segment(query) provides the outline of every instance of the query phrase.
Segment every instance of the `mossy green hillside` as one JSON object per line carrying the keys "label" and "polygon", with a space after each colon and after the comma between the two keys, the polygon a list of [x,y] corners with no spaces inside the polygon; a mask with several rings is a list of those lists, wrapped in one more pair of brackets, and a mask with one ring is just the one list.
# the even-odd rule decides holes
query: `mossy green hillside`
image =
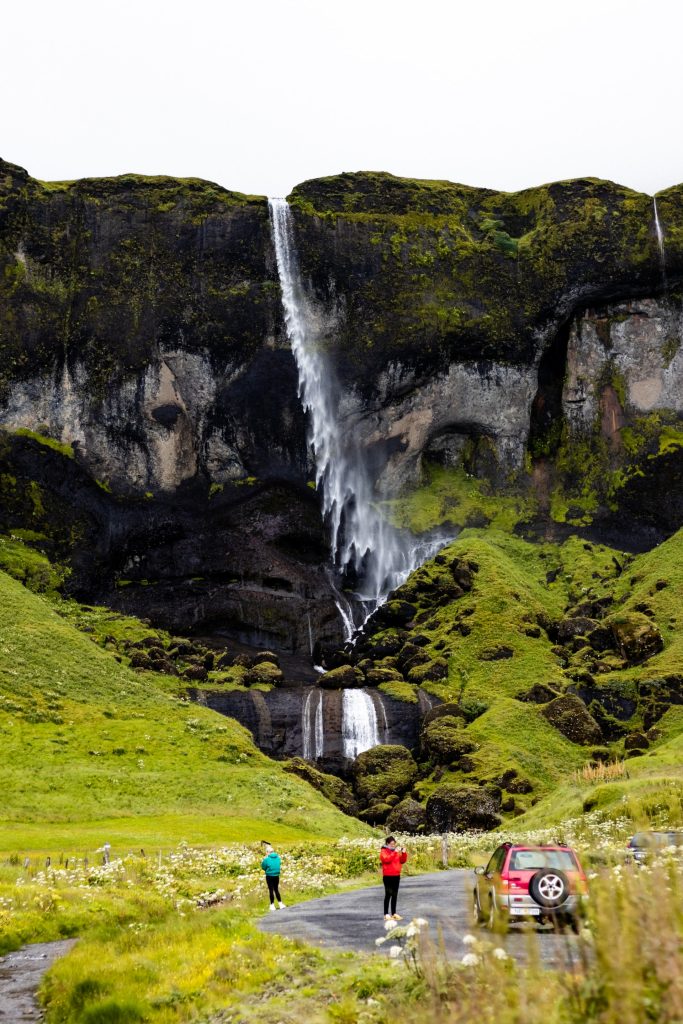
{"label": "mossy green hillside", "polygon": [[351,833],[363,827],[341,814],[303,782],[287,774],[257,751],[248,733],[235,722],[164,693],[139,678],[56,613],[49,605],[3,573],[0,577],[0,725],[3,754],[0,776],[3,792],[3,845],[16,849],[24,835],[41,848],[50,847],[52,835],[70,835],[74,844],[90,840],[95,822],[102,833],[115,827],[122,842],[138,844],[207,838],[256,838],[267,824],[281,836]]}

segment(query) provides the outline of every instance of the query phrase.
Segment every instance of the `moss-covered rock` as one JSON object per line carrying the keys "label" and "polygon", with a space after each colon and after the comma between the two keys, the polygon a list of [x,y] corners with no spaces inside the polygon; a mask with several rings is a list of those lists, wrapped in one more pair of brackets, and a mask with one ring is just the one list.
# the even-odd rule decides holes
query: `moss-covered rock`
{"label": "moss-covered rock", "polygon": [[365,678],[361,670],[351,665],[342,665],[327,672],[320,676],[318,680],[318,685],[323,688],[328,689],[334,689],[360,687],[364,686]]}
{"label": "moss-covered rock", "polygon": [[401,833],[417,834],[425,830],[427,823],[427,816],[425,807],[417,801],[409,797],[402,801],[393,808],[387,819],[386,824],[389,830]]}
{"label": "moss-covered rock", "polygon": [[544,707],[541,712],[546,719],[565,736],[571,741],[582,745],[599,743],[602,737],[600,728],[595,720],[591,715],[582,700],[574,694],[568,693],[552,701]]}
{"label": "moss-covered rock", "polygon": [[458,717],[445,716],[434,720],[425,727],[421,734],[421,745],[426,756],[436,765],[445,765],[457,762],[463,755],[471,753],[477,749],[477,744],[472,741],[462,726],[462,719]]}
{"label": "moss-covered rock", "polygon": [[489,830],[497,827],[501,822],[494,797],[484,789],[476,787],[461,787],[449,784],[445,784],[438,787],[429,798],[426,805],[428,827],[435,832],[461,832],[471,830]]}
{"label": "moss-covered rock", "polygon": [[278,666],[271,661],[259,661],[247,672],[244,678],[245,685],[260,684],[279,686],[283,684],[284,680],[284,673]]}
{"label": "moss-covered rock", "polygon": [[358,812],[359,819],[371,825],[378,825],[382,824],[386,821],[392,810],[391,806],[385,802],[377,802],[372,804],[367,808]]}
{"label": "moss-covered rock", "polygon": [[355,793],[365,802],[369,804],[381,801],[390,794],[402,795],[412,787],[418,776],[418,767],[411,753],[407,748],[397,745],[380,745],[358,755],[352,767]]}
{"label": "moss-covered rock", "polygon": [[438,657],[427,660],[411,668],[408,672],[408,681],[418,686],[425,682],[445,680],[448,676],[448,663],[444,658]]}
{"label": "moss-covered rock", "polygon": [[630,664],[638,664],[648,659],[663,649],[663,639],[657,626],[645,615],[637,611],[610,617],[609,624],[613,633],[617,647]]}
{"label": "moss-covered rock", "polygon": [[308,782],[336,806],[345,813],[352,816],[358,814],[358,805],[351,791],[345,782],[337,777],[320,771],[301,758],[293,758],[283,766],[285,771],[294,774]]}

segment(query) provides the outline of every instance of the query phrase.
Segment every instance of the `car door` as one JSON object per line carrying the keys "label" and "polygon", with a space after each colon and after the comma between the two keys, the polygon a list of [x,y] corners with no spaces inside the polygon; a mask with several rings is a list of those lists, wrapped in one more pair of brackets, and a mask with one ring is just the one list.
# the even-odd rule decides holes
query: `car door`
{"label": "car door", "polygon": [[495,850],[481,876],[478,876],[478,893],[479,907],[485,912],[489,905],[492,892],[495,888],[497,877],[502,869],[508,847],[502,846]]}

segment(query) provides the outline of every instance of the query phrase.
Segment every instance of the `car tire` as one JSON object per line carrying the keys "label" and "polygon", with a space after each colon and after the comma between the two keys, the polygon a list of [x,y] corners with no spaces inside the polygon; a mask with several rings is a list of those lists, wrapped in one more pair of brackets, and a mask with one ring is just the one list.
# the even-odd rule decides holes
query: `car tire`
{"label": "car tire", "polygon": [[538,871],[532,876],[529,882],[529,894],[540,907],[555,908],[562,906],[566,901],[570,893],[569,883],[566,875],[560,870],[546,868]]}
{"label": "car tire", "polygon": [[483,914],[480,906],[478,896],[475,889],[473,896],[473,904],[472,919],[474,924],[480,926],[486,923],[487,920],[486,915]]}
{"label": "car tire", "polygon": [[495,933],[502,933],[507,931],[507,916],[497,908],[493,899],[490,900],[489,912],[486,924],[489,930]]}

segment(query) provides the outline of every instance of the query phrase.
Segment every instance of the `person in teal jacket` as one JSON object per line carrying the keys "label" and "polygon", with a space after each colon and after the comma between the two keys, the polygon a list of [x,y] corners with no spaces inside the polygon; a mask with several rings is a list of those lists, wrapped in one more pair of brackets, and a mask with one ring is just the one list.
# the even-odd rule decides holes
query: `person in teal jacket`
{"label": "person in teal jacket", "polygon": [[264,871],[269,893],[270,903],[270,912],[276,911],[276,901],[278,909],[285,909],[285,905],[281,900],[279,885],[281,865],[281,859],[270,843],[263,841],[265,855],[260,865]]}

